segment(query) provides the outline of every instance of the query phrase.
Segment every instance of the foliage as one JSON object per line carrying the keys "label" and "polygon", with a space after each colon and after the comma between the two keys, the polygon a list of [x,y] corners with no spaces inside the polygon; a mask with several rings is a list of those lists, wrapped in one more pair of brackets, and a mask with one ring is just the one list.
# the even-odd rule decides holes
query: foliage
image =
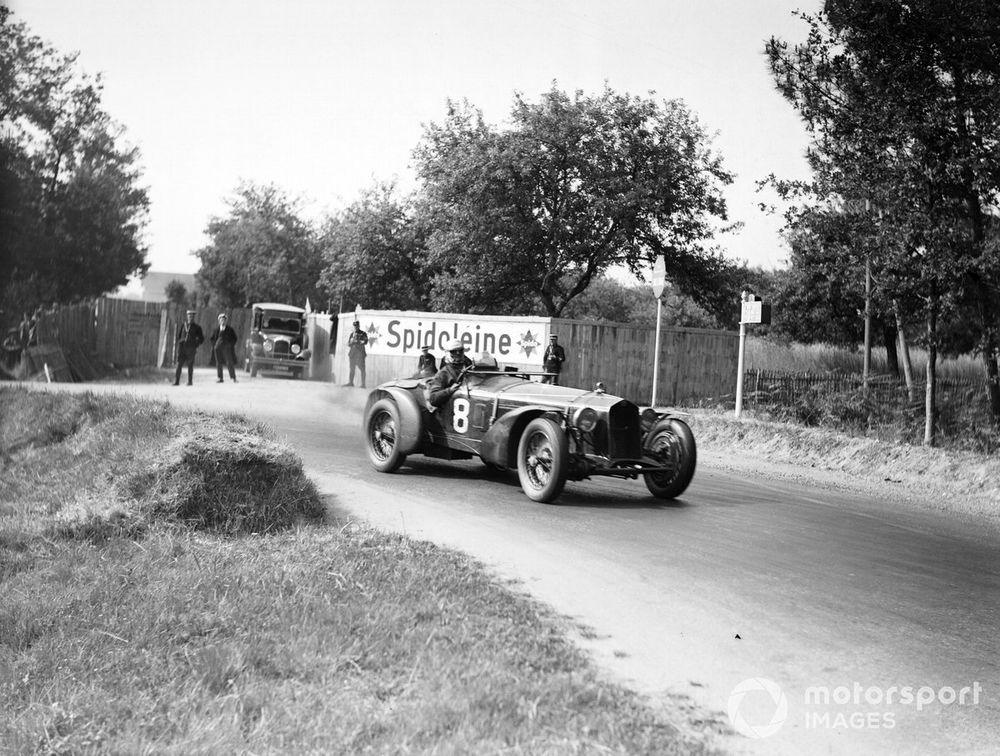
{"label": "foliage", "polygon": [[382,184],[363,192],[359,199],[343,211],[327,220],[320,240],[325,262],[321,282],[330,301],[353,306],[359,303],[368,308],[430,310],[430,292],[432,272],[427,259],[424,230],[416,216],[412,199],[397,198],[395,186]]}
{"label": "foliage", "polygon": [[148,268],[142,237],[148,206],[147,190],[140,185],[139,151],[123,143],[123,131],[103,109],[101,77],[90,77],[77,70],[76,55],[62,55],[32,33],[24,23],[14,21],[10,10],[0,6],[0,192],[0,307],[9,315],[43,304],[62,303],[98,296],[125,284],[132,274],[143,274]]}
{"label": "foliage", "polygon": [[952,318],[964,299],[975,304],[984,360],[991,385],[991,405],[994,416],[1000,420],[1000,385],[997,381],[997,332],[1000,308],[1000,259],[990,239],[995,225],[989,209],[995,207],[1000,183],[1000,120],[1000,8],[991,0],[933,0],[869,2],[830,0],[818,16],[800,14],[810,27],[807,41],[792,48],[773,38],[766,47],[777,87],[802,116],[814,137],[809,156],[815,180],[810,186],[784,189],[805,189],[828,204],[804,205],[792,219],[794,228],[825,239],[830,228],[846,221],[829,201],[838,197],[868,199],[874,212],[847,220],[856,240],[853,250],[840,247],[842,263],[857,266],[859,259],[868,258],[891,306],[926,322],[927,344],[933,353],[939,342],[937,321]]}
{"label": "foliage", "polygon": [[202,263],[197,276],[198,288],[213,305],[221,307],[246,306],[258,301],[274,301],[300,306],[310,297],[315,301],[320,300],[318,284],[323,265],[322,255],[316,232],[300,215],[298,202],[290,199],[276,186],[243,182],[228,202],[230,209],[228,217],[211,219],[205,231],[212,243],[196,252]]}
{"label": "foliage", "polygon": [[[628,285],[610,277],[598,276],[587,289],[569,303],[561,315],[566,319],[587,320],[656,325],[656,300],[648,284]],[[715,319],[696,304],[691,298],[679,293],[671,285],[663,293],[662,324],[670,326],[711,328],[717,325]]]}
{"label": "foliage", "polygon": [[444,123],[428,125],[415,155],[428,213],[430,260],[437,266],[431,303],[438,309],[476,312],[525,310],[538,300],[548,315],[557,316],[611,265],[622,265],[641,277],[659,253],[665,255],[668,278],[700,305],[715,311],[733,296],[724,286],[730,266],[704,243],[727,217],[722,187],[732,182],[698,121],[679,100],[659,102],[606,89],[598,95],[567,94],[554,87],[535,105],[517,94],[506,131],[487,126],[480,112],[469,105],[451,103]]}
{"label": "foliage", "polygon": [[165,293],[168,301],[175,304],[182,305],[194,304],[189,301],[188,293],[185,285],[177,279],[173,279],[166,284],[165,289]]}

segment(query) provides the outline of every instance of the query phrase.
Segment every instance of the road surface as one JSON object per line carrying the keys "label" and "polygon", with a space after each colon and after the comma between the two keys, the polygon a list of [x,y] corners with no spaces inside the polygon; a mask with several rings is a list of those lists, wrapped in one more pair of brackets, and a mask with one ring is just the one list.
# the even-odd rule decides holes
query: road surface
{"label": "road surface", "polygon": [[911,504],[729,469],[723,458],[704,448],[693,484],[678,502],[662,503],[650,498],[642,482],[607,479],[570,483],[556,505],[540,505],[525,498],[514,475],[491,474],[480,462],[442,462],[415,457],[396,475],[377,474],[369,467],[360,438],[364,391],[266,376],[218,385],[211,371],[200,370],[193,388],[163,384],[59,385],[60,390],[132,391],[207,410],[242,412],[269,423],[299,452],[310,475],[338,509],[382,527],[465,551],[581,626],[577,639],[604,669],[690,722],[711,718],[737,733],[721,741],[728,750],[765,753],[1000,753],[1000,642],[1000,551],[995,530]]}

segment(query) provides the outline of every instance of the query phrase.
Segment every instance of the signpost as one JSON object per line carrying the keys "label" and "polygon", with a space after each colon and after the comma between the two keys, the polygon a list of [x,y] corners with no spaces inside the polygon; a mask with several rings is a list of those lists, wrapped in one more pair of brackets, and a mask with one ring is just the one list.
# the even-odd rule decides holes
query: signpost
{"label": "signpost", "polygon": [[657,313],[654,350],[651,406],[655,406],[656,402],[658,386],[658,369],[660,357],[662,306],[662,296],[665,286],[665,260],[663,254],[657,256],[653,266],[652,285],[654,295],[657,300]]}
{"label": "signpost", "polygon": [[759,296],[753,295],[744,290],[741,294],[741,311],[739,335],[738,370],[736,393],[735,418],[739,419],[742,411],[746,329],[747,324],[769,324],[771,320],[771,305],[762,302]]}

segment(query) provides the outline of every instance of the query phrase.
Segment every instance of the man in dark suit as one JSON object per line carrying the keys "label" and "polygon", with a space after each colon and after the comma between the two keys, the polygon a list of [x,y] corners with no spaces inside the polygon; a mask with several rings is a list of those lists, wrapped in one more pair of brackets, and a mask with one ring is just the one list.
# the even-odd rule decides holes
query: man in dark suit
{"label": "man in dark suit", "polygon": [[224,312],[218,315],[218,324],[212,334],[211,339],[216,360],[218,383],[223,383],[223,365],[227,367],[232,382],[237,382],[235,371],[235,348],[238,338],[236,332],[228,323],[228,317]]}
{"label": "man in dark suit", "polygon": [[179,385],[182,368],[186,363],[188,371],[188,380],[187,385],[193,385],[193,370],[197,349],[204,342],[204,335],[200,325],[195,322],[196,311],[187,309],[185,322],[178,327],[176,339],[177,363],[174,385]]}

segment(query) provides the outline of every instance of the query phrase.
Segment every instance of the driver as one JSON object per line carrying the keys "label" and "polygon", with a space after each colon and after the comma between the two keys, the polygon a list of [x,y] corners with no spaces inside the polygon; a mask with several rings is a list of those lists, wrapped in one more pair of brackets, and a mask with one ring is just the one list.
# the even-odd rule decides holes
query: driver
{"label": "driver", "polygon": [[465,370],[472,366],[472,361],[465,354],[465,348],[463,342],[458,339],[453,339],[446,345],[447,353],[442,359],[442,366],[428,384],[428,402],[435,407],[439,407],[445,404],[458,389]]}

